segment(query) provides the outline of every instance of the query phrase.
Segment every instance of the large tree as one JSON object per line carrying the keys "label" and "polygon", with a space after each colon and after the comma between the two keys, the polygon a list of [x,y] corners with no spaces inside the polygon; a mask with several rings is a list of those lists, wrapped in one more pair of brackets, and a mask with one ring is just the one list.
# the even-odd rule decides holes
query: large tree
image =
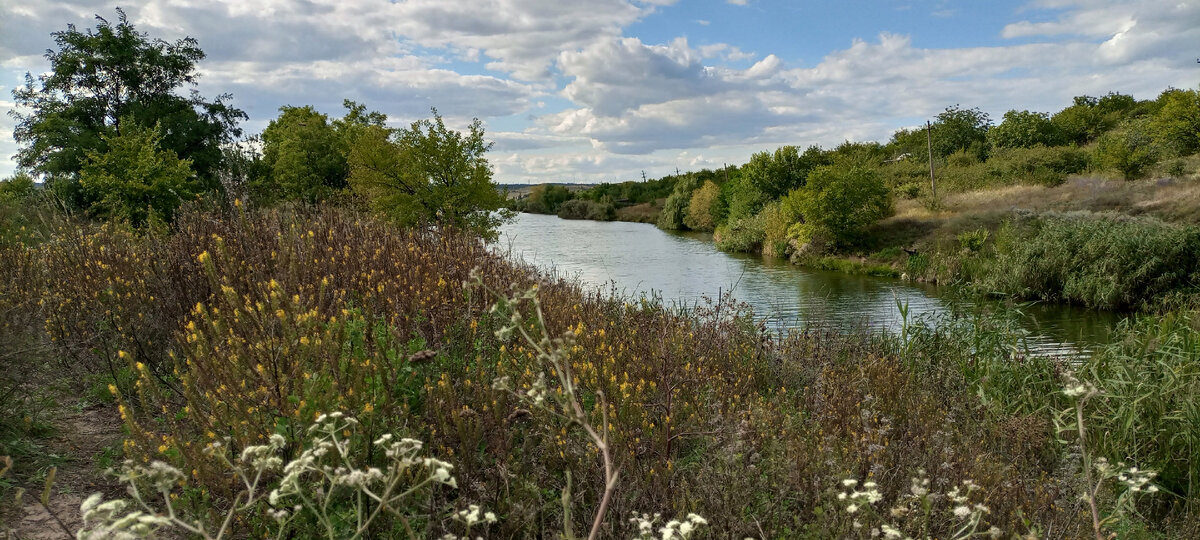
{"label": "large tree", "polygon": [[17,157],[19,165],[43,176],[73,184],[78,204],[91,204],[78,186],[78,176],[89,154],[107,151],[106,137],[120,136],[129,123],[141,129],[160,127],[161,147],[190,162],[204,188],[214,188],[222,156],[221,145],[240,135],[237,124],[246,114],[228,104],[228,94],[209,101],[192,89],[184,95],[180,90],[196,85],[196,63],[205,57],[193,38],[184,38],[172,43],[148,37],[129,23],[124,12],[118,9],[116,25],[98,15],[96,28],[81,31],[72,25],[52,35],[57,48],[46,51],[51,71],[36,78],[27,73],[25,85],[12,91],[20,112],[13,115],[19,120],[13,136],[21,146]]}
{"label": "large tree", "polygon": [[414,122],[409,128],[392,131],[376,125],[366,125],[352,147],[349,158],[350,185],[366,197],[374,209],[393,221],[406,226],[435,224],[452,226],[470,230],[490,240],[496,237],[498,227],[505,215],[505,200],[492,181],[492,169],[485,156],[491,144],[484,141],[482,123],[476,119],[465,134],[446,127],[435,109],[433,119]]}

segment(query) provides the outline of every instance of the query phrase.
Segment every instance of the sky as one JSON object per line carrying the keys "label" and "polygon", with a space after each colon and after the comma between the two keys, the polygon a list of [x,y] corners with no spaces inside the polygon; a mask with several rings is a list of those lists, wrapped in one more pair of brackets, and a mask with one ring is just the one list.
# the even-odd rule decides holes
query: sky
{"label": "sky", "polygon": [[1168,87],[1196,88],[1200,83],[1200,0],[1036,0],[1032,1],[860,0],[209,0],[0,0],[0,178],[15,171],[11,90],[50,68],[43,56],[56,30],[93,27],[95,14],[114,20],[119,5],[141,32],[172,41],[189,35],[208,55],[199,65],[199,91],[209,97],[228,92],[250,118],[242,127],[251,134],[262,130],[283,105],[309,105],[338,117],[345,97],[387,114],[397,127],[428,116],[434,106],[452,128],[465,129],[473,117],[482,120],[493,147],[488,156],[498,183],[615,182],[746,162],[754,152],[790,145],[831,147],[845,141],[886,141],[897,128],[920,125],[949,106],[979,107],[997,121],[1010,109],[1056,112],[1074,97],[1117,91],[1149,100]]}

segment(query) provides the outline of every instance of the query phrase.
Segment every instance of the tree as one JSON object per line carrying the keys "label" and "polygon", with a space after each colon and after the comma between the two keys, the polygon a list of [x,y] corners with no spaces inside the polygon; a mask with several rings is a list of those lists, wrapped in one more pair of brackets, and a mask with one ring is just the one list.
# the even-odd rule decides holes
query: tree
{"label": "tree", "polygon": [[1039,145],[1048,146],[1058,146],[1066,143],[1066,139],[1059,127],[1051,121],[1048,114],[1035,112],[1010,110],[1004,114],[1002,122],[998,125],[988,130],[987,139],[992,146],[998,148],[1028,148]]}
{"label": "tree", "polygon": [[11,202],[18,202],[30,198],[36,191],[36,185],[32,177],[24,173],[19,173],[5,180],[0,180],[0,203]]}
{"label": "tree", "polygon": [[663,209],[660,213],[656,223],[657,227],[667,230],[680,230],[686,227],[685,220],[693,192],[700,187],[700,180],[693,174],[687,174],[676,182],[673,192],[665,200]]}
{"label": "tree", "polygon": [[366,126],[349,153],[350,183],[355,191],[365,196],[374,209],[392,221],[405,226],[416,226],[436,223],[470,230],[490,241],[498,236],[497,228],[509,215],[504,209],[505,201],[492,181],[492,169],[485,156],[491,144],[485,142],[482,123],[477,119],[472,122],[466,134],[448,129],[435,109],[433,119],[414,122],[409,128],[393,132],[378,126]]}
{"label": "tree", "polygon": [[[194,38],[184,38],[172,43],[150,38],[130,25],[124,12],[118,9],[118,21],[115,25],[97,15],[97,28],[81,32],[73,26],[53,34],[57,49],[46,52],[51,71],[35,79],[27,73],[25,86],[12,91],[19,108],[30,112],[13,114],[18,121],[13,137],[22,145],[16,159],[22,167],[43,175],[75,183],[89,154],[106,152],[106,137],[120,137],[125,127],[146,128],[160,126],[159,139],[163,149],[175,152],[180,158],[189,160],[206,188],[216,188],[216,174],[222,158],[221,145],[241,135],[236,123],[246,117],[243,112],[226,104],[228,94],[207,102],[194,90],[186,96],[176,95],[176,91],[197,81],[196,63],[205,57]],[[81,195],[81,191],[74,187],[68,191]],[[85,206],[93,201],[75,200]]]}
{"label": "tree", "polygon": [[312,203],[325,199],[334,192],[347,186],[348,167],[347,160],[348,146],[325,115],[308,106],[299,107],[283,106],[279,117],[272,121],[262,133],[263,147],[263,160],[270,175],[255,186],[256,199],[268,203],[275,200],[297,200]]}
{"label": "tree", "polygon": [[827,234],[840,243],[846,244],[862,233],[865,228],[890,214],[891,210],[890,192],[874,169],[860,166],[833,165],[816,168],[809,176],[806,186],[789,195],[785,205],[797,209],[804,220],[799,228],[788,233],[804,241],[818,234]]}
{"label": "tree", "polygon": [[778,199],[792,190],[802,186],[810,170],[817,166],[828,162],[819,147],[813,145],[801,155],[795,146],[784,146],[777,149],[773,154],[766,152],[759,152],[753,155],[750,160],[742,169],[743,176],[748,185],[768,199]]}
{"label": "tree", "polygon": [[959,151],[964,150],[982,160],[986,159],[987,149],[987,132],[991,125],[989,116],[977,108],[963,109],[956,105],[948,108],[937,116],[932,126],[933,152],[935,156],[944,158]]}
{"label": "tree", "polygon": [[193,197],[196,192],[195,174],[190,168],[190,161],[178,158],[174,151],[160,148],[161,136],[158,128],[145,128],[130,122],[119,135],[102,135],[106,152],[93,151],[88,154],[80,172],[80,184],[90,199],[96,201],[88,210],[93,215],[100,218],[127,221],[136,227],[157,220],[169,222],[182,202]]}
{"label": "tree", "polygon": [[1158,144],[1181,156],[1188,155],[1200,151],[1200,91],[1169,89],[1158,97],[1161,107],[1151,122],[1151,129]]}
{"label": "tree", "polygon": [[718,202],[720,195],[720,187],[711,181],[707,181],[692,194],[685,217],[683,219],[684,224],[692,230],[705,231],[712,231],[716,225],[716,219],[714,213],[714,207]]}

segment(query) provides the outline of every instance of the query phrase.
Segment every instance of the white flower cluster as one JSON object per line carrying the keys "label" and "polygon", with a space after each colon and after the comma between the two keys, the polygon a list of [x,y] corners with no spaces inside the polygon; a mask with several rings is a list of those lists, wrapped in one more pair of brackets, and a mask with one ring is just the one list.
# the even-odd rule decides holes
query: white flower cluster
{"label": "white flower cluster", "polygon": [[1101,478],[1116,478],[1119,482],[1123,483],[1130,492],[1138,492],[1155,493],[1160,489],[1150,481],[1158,474],[1154,471],[1143,470],[1135,466],[1126,468],[1124,463],[1118,463],[1114,468],[1105,457],[1099,457],[1094,461],[1094,466]]}
{"label": "white flower cluster", "polygon": [[629,520],[638,528],[638,534],[634,540],[651,540],[657,538],[663,540],[686,540],[701,527],[708,524],[707,520],[698,514],[690,513],[682,520],[674,519],[667,522],[658,530],[655,536],[654,526],[661,521],[661,514],[639,514],[635,512]]}
{"label": "white flower cluster", "polygon": [[1069,373],[1065,375],[1066,381],[1066,386],[1062,392],[1067,396],[1073,398],[1085,398],[1090,397],[1098,393],[1098,389],[1089,382],[1081,382],[1072,374]]}
{"label": "white flower cluster", "polygon": [[497,520],[496,515],[491,511],[484,512],[480,506],[471,503],[468,508],[455,513],[454,518],[469,527],[479,523],[494,524]]}
{"label": "white flower cluster", "polygon": [[[285,465],[277,455],[288,443],[282,435],[271,435],[266,444],[247,447],[232,461],[222,442],[211,443],[203,451],[225,464],[245,486],[244,501],[229,510],[230,514],[251,511],[265,498],[270,505],[267,514],[276,521],[281,535],[296,514],[307,511],[334,537],[340,537],[335,520],[329,513],[335,495],[348,493],[353,496],[337,499],[339,504],[361,504],[368,500],[395,513],[404,511],[404,499],[424,487],[434,485],[457,487],[452,464],[435,458],[419,456],[423,446],[421,441],[384,435],[372,442],[388,460],[384,467],[365,467],[354,464],[350,451],[349,432],[358,425],[357,420],[337,412],[319,416],[309,430],[310,444],[298,457]],[[161,528],[177,528],[201,538],[221,538],[230,522],[228,518],[214,536],[206,528],[205,520],[189,520],[179,515],[171,504],[172,492],[185,478],[183,473],[168,464],[156,461],[144,466],[128,460],[117,476],[129,486],[132,499],[103,502],[100,493],[89,497],[80,508],[85,523],[77,538],[89,540],[146,538],[154,536]],[[471,525],[496,523],[496,515],[473,504],[467,509],[450,516],[465,525],[469,533]],[[263,474],[282,469],[283,474],[277,486],[264,497],[265,487],[260,489],[260,480],[275,476]],[[138,486],[151,485],[168,507],[161,512],[152,507],[155,497],[143,496]],[[365,531],[376,512],[372,518],[358,525],[359,532]]]}
{"label": "white flower cluster", "polygon": [[84,526],[76,534],[77,540],[95,540],[104,539],[121,540],[153,537],[159,529],[171,525],[169,518],[136,510],[126,513],[130,505],[129,501],[121,500],[102,501],[101,493],[96,493],[84,500],[80,508]]}
{"label": "white flower cluster", "polygon": [[842,481],[842,484],[847,490],[838,494],[837,499],[846,503],[845,509],[848,513],[853,514],[859,511],[862,507],[874,504],[883,499],[877,488],[877,484],[873,481],[867,481],[862,484],[862,491],[855,489],[859,482],[857,479],[849,478]]}

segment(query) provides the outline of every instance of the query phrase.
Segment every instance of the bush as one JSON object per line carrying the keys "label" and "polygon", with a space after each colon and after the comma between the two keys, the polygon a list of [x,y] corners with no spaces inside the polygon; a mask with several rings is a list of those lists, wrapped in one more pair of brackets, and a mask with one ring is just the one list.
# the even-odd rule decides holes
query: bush
{"label": "bush", "polygon": [[1095,149],[1097,162],[1101,167],[1120,172],[1126,180],[1141,178],[1148,169],[1157,162],[1157,151],[1147,130],[1147,124],[1143,121],[1134,121],[1117,130],[1106,133],[1099,138]]}
{"label": "bush", "polygon": [[1042,145],[1025,148],[1007,148],[996,151],[988,162],[988,166],[994,170],[996,175],[1006,179],[1003,184],[1029,184],[1055,186],[1061,184],[1068,175],[1080,173],[1086,170],[1089,164],[1089,157],[1086,151],[1071,146],[1048,147]]}
{"label": "bush", "polygon": [[610,221],[614,219],[616,215],[616,210],[613,204],[606,202],[598,202],[582,199],[572,199],[561,204],[557,213],[558,217],[565,219],[583,219],[599,221]]}
{"label": "bush", "polygon": [[1194,290],[1200,281],[1200,228],[1171,225],[1152,218],[1133,218],[1112,214],[1070,213],[1047,215],[1009,224],[998,231],[995,242],[996,258],[993,269],[981,273],[978,285],[987,291],[994,291],[1021,297],[1061,301],[1108,309],[1126,309],[1140,306],[1175,292]]}
{"label": "bush", "polygon": [[766,212],[761,212],[753,216],[732,220],[725,225],[718,227],[714,236],[714,240],[718,248],[725,251],[753,253],[761,252],[766,238]]}
{"label": "bush", "polygon": [[796,209],[803,218],[804,227],[810,230],[808,236],[819,233],[828,234],[838,242],[844,244],[861,235],[864,229],[890,214],[892,209],[890,193],[875,170],[857,166],[834,165],[816,168],[809,176],[806,186],[799,190],[794,202]]}

